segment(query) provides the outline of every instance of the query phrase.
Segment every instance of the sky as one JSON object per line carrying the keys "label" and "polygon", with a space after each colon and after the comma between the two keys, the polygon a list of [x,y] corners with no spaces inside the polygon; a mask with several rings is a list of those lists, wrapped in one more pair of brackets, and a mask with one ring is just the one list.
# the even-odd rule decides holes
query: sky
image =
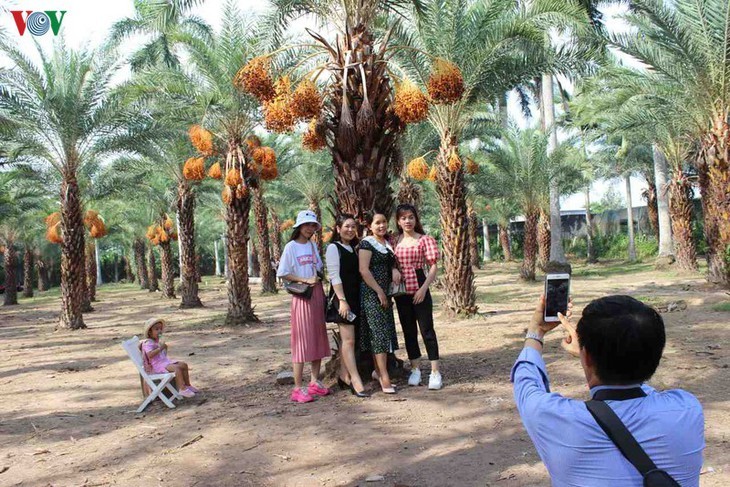
{"label": "sky", "polygon": [[[21,37],[18,32],[10,10],[36,11],[41,10],[66,10],[61,26],[61,30],[68,45],[74,48],[85,46],[94,47],[102,42],[113,24],[117,21],[134,14],[133,0],[0,0],[0,6],[8,11],[0,11],[0,26],[6,33],[10,39],[15,39],[19,47],[32,58],[35,50],[34,43],[36,39],[43,48],[50,48],[54,37],[51,32],[39,37],[33,37],[27,32]],[[215,29],[219,28],[222,9],[226,0],[206,0],[194,9],[193,13],[201,17]],[[591,190],[591,201],[599,202],[610,186],[614,185],[621,195],[625,194],[623,181],[598,181],[593,184]],[[268,9],[268,2],[264,0],[238,0],[238,6],[244,12],[260,13]],[[634,207],[646,205],[640,194],[647,187],[644,179],[632,177],[632,202]],[[582,193],[561,198],[561,207],[565,210],[575,210],[584,208],[584,197]],[[521,121],[520,125],[524,126],[529,123],[522,116],[514,95],[509,106],[510,114]],[[619,12],[615,9],[605,12],[609,27],[620,28],[620,22],[614,18]],[[129,41],[122,46],[122,52],[129,52],[135,45],[135,41]]]}

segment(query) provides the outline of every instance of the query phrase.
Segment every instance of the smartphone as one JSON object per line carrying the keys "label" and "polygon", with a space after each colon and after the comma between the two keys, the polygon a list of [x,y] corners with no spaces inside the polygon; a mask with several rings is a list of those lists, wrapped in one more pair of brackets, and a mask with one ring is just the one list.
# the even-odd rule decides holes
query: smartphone
{"label": "smartphone", "polygon": [[559,322],[558,313],[567,314],[569,296],[570,274],[565,274],[547,274],[545,280],[545,295],[546,299],[544,313],[544,318],[545,322]]}

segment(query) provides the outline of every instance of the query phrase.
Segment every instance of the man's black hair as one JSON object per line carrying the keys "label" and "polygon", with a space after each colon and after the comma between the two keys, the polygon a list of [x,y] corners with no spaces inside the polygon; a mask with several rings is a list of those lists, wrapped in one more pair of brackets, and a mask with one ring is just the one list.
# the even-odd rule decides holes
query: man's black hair
{"label": "man's black hair", "polygon": [[615,295],[593,300],[583,311],[582,316],[576,327],[580,346],[586,350],[593,360],[598,377],[606,384],[632,384],[644,382],[652,376],[658,367],[666,341],[664,321],[656,310],[629,296]]}

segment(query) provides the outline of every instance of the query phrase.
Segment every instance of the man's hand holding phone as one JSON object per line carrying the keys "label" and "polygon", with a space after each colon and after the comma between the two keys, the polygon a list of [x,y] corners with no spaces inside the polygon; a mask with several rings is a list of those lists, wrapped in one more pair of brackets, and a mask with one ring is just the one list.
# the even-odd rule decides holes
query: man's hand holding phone
{"label": "man's hand holding phone", "polygon": [[[551,322],[545,321],[545,304],[546,298],[543,293],[540,298],[537,306],[534,312],[527,330],[529,335],[537,335],[541,341],[545,334],[554,329],[561,324],[565,327],[564,321],[570,325],[569,319],[572,315],[572,299],[569,299],[567,309],[567,316],[559,312],[560,321]],[[526,341],[526,345],[536,349],[542,352],[542,346],[538,347],[536,343],[531,341]],[[572,350],[567,349],[565,342],[562,347],[567,351],[572,354]],[[577,335],[573,341],[577,348]],[[567,341],[567,345],[571,346],[571,341]],[[562,341],[566,342],[567,337]],[[573,326],[573,333],[575,329]]]}

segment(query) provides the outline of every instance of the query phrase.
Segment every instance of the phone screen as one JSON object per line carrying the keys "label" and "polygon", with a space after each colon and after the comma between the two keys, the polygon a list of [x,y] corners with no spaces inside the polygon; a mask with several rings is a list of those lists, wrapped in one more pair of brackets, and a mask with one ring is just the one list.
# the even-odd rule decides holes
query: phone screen
{"label": "phone screen", "polygon": [[546,282],[546,301],[545,316],[556,317],[558,313],[566,314],[567,311],[569,290],[569,279],[548,279]]}

